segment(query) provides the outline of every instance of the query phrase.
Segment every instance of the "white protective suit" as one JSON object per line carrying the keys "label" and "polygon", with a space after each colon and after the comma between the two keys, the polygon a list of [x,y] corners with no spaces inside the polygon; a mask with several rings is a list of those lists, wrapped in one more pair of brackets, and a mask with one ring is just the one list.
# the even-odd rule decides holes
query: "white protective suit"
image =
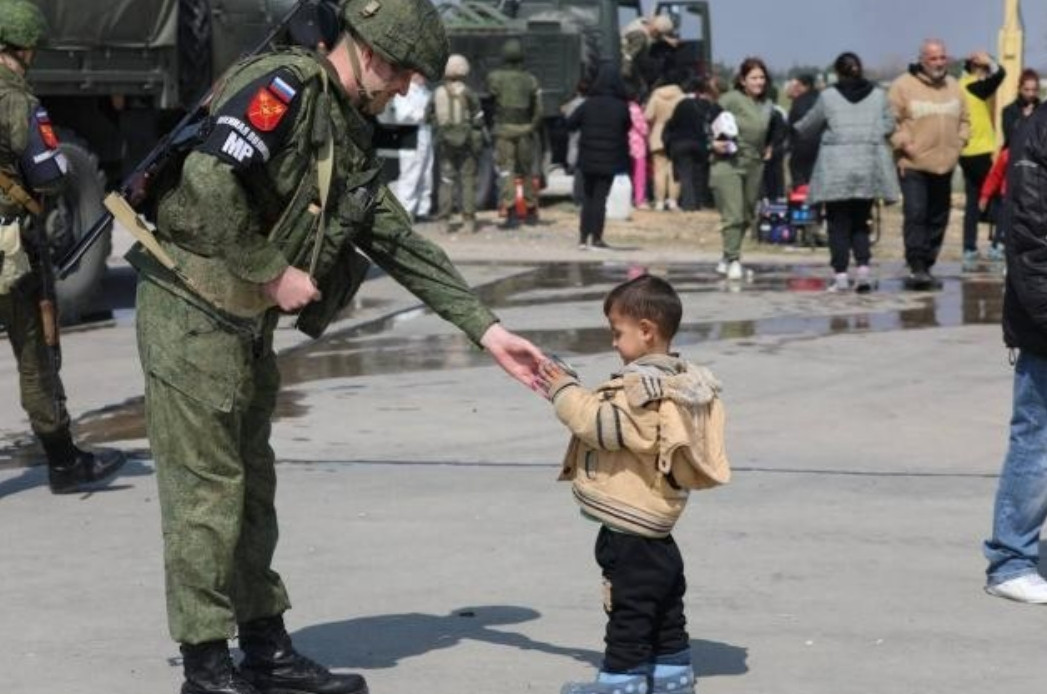
{"label": "white protective suit", "polygon": [[428,216],[430,212],[433,183],[433,168],[434,158],[431,127],[424,122],[426,110],[433,92],[423,81],[412,81],[407,94],[403,96],[397,95],[392,102],[397,124],[418,125],[416,149],[412,150],[399,150],[399,176],[392,188],[393,193],[408,212],[415,218]]}

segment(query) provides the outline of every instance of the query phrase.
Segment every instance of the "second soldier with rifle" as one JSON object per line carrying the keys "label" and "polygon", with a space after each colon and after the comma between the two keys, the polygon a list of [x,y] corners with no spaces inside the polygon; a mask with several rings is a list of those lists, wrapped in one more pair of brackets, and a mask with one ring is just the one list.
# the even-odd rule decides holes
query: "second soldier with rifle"
{"label": "second soldier with rifle", "polygon": [[78,492],[84,484],[110,478],[126,461],[122,453],[110,450],[94,453],[81,450],[73,442],[63,385],[59,373],[61,357],[52,259],[44,227],[44,199],[60,192],[68,165],[46,111],[31,92],[24,75],[47,31],[47,23],[39,8],[27,0],[0,0],[0,320],[6,329],[18,366],[21,400],[33,430],[47,457],[49,489],[57,494]]}
{"label": "second soldier with rifle", "polygon": [[[332,673],[295,650],[282,620],[291,603],[281,578],[270,566],[277,540],[274,455],[269,439],[279,380],[272,336],[281,313],[298,313],[297,327],[316,337],[348,302],[366,271],[366,256],[484,349],[513,377],[532,387],[541,352],[529,342],[507,331],[475,296],[441,250],[412,231],[409,217],[378,178],[379,168],[372,142],[373,119],[395,94],[405,92],[415,72],[434,80],[442,77],[449,50],[440,17],[428,0],[344,0],[339,6],[340,35],[326,56],[297,48],[244,59],[228,72],[210,103],[210,131],[185,158],[171,184],[159,194],[156,236],[133,248],[128,257],[141,274],[136,307],[139,350],[146,381],[147,429],[156,465],[163,530],[169,627],[185,658],[182,694],[354,694],[368,691],[361,675]],[[245,658],[235,667],[227,644],[236,635]]]}

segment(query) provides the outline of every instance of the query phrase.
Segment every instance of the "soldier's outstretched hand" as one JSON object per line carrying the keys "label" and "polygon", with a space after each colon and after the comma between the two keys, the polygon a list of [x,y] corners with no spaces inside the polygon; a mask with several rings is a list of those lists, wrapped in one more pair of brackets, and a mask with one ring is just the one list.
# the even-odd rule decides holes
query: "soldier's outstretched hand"
{"label": "soldier's outstretched hand", "polygon": [[312,278],[309,274],[290,265],[281,275],[263,285],[263,289],[267,297],[283,310],[290,312],[299,310],[312,301],[320,299],[321,295]]}
{"label": "soldier's outstretched hand", "polygon": [[540,363],[546,359],[543,353],[529,341],[508,331],[497,322],[485,331],[480,343],[492,356],[498,364],[511,376],[533,390],[538,390],[538,368]]}

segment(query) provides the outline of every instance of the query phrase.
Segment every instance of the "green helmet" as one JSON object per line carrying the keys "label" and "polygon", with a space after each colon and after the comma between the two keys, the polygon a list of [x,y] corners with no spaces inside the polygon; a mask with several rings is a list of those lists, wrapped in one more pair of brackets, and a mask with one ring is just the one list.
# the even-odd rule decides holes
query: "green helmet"
{"label": "green helmet", "polygon": [[0,46],[7,48],[30,49],[35,48],[45,40],[48,29],[47,22],[43,14],[36,4],[27,0],[0,0]]}
{"label": "green helmet", "polygon": [[519,39],[512,38],[503,43],[502,56],[505,61],[511,63],[521,63],[524,59],[523,47]]}
{"label": "green helmet", "polygon": [[342,0],[339,11],[342,22],[358,37],[390,64],[419,72],[430,80],[437,80],[442,77],[449,53],[449,46],[442,20],[430,0]]}

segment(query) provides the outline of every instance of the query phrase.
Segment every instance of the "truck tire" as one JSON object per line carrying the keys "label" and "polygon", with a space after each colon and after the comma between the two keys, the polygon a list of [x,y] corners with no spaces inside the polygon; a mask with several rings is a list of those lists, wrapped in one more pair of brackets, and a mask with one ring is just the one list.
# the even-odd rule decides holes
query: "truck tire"
{"label": "truck tire", "polygon": [[[58,259],[70,249],[105,212],[102,202],[105,192],[105,179],[99,167],[97,158],[74,135],[60,134],[64,139],[59,144],[69,163],[65,187],[60,195],[49,201],[45,213],[45,226],[53,258]],[[56,283],[56,291],[62,324],[72,324],[77,322],[90,310],[92,299],[98,294],[111,250],[111,227],[85,255],[73,273]]]}

